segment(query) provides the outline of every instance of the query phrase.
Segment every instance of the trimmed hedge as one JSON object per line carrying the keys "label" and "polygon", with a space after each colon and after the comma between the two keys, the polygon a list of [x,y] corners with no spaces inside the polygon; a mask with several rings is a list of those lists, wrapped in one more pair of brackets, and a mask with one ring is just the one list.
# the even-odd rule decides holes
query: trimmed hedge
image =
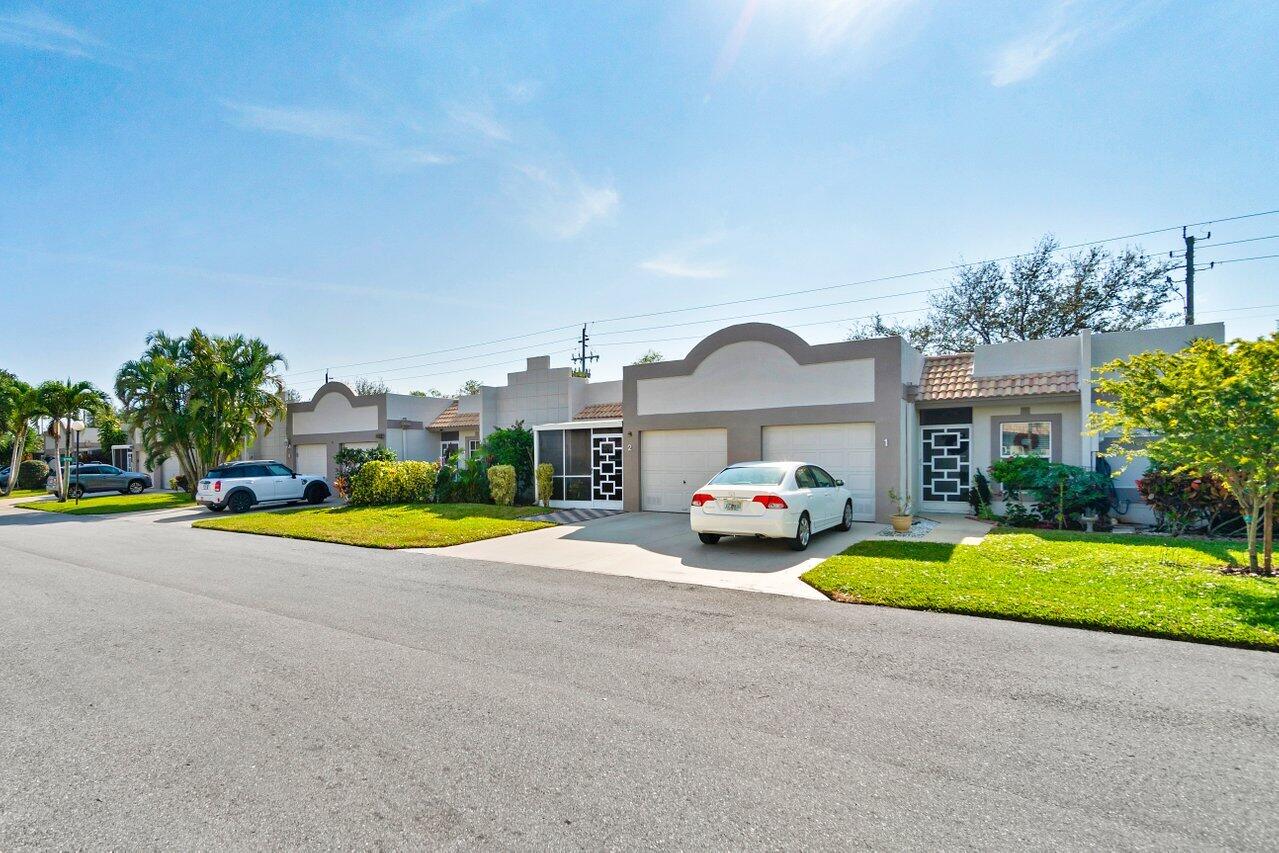
{"label": "trimmed hedge", "polygon": [[552,492],[553,487],[554,467],[549,463],[542,463],[536,468],[537,499],[544,507],[548,507]]}
{"label": "trimmed hedge", "polygon": [[351,478],[351,492],[348,502],[353,505],[380,505],[400,503],[424,503],[432,501],[439,470],[439,463],[416,461],[393,462],[373,460],[364,463]]}
{"label": "trimmed hedge", "polygon": [[490,466],[487,471],[491,496],[496,505],[513,506],[516,493],[516,468],[511,465],[499,464]]}
{"label": "trimmed hedge", "polygon": [[20,463],[18,470],[15,487],[17,489],[38,489],[44,487],[50,472],[48,464],[41,460],[27,460]]}

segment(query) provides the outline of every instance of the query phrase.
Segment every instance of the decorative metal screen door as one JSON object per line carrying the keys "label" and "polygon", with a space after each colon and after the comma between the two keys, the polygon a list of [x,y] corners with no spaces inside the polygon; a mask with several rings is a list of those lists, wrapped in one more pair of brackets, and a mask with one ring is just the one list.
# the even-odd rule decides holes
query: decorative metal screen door
{"label": "decorative metal screen door", "polygon": [[966,503],[970,477],[970,449],[971,425],[921,426],[922,501]]}
{"label": "decorative metal screen door", "polygon": [[598,501],[622,501],[622,434],[618,433],[595,433],[592,437],[592,460],[593,476],[592,499]]}

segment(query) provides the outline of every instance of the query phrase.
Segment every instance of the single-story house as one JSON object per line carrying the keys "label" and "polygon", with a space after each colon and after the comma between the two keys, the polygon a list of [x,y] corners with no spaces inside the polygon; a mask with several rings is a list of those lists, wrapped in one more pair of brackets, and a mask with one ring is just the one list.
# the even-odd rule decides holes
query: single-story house
{"label": "single-story house", "polygon": [[[626,366],[621,381],[591,382],[565,367],[552,367],[549,355],[529,358],[524,369],[509,373],[506,382],[457,399],[385,393],[360,397],[340,382],[325,383],[309,401],[290,404],[285,422],[244,449],[243,458],[276,458],[306,472],[334,476],[334,456],[341,447],[388,446],[401,459],[437,460],[456,453],[466,457],[493,430],[519,423],[534,431],[535,462],[554,466],[552,506],[686,512],[692,492],[727,464],[746,460],[803,459],[823,466],[852,489],[856,519],[885,521],[893,511],[889,489],[910,495],[923,512],[964,511],[973,474],[1005,456],[1031,454],[1090,468],[1104,454],[1109,441],[1083,432],[1094,405],[1092,370],[1116,358],[1150,350],[1177,350],[1198,337],[1225,340],[1222,323],[1099,334],[1086,331],[1070,337],[979,346],[973,352],[925,356],[897,337],[811,345],[786,328],[751,322],[714,331],[680,360]],[[1132,502],[1129,519],[1150,520],[1134,486],[1144,467],[1139,460],[1115,480],[1120,499]],[[117,464],[143,465],[134,447],[123,447]],[[172,460],[156,480],[171,477]]]}

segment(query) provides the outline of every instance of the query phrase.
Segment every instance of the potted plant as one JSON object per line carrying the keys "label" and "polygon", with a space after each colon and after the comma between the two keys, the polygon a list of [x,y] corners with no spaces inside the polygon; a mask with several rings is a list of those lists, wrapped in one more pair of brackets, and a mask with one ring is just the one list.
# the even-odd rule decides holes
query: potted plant
{"label": "potted plant", "polygon": [[889,498],[896,505],[896,513],[890,517],[894,532],[905,533],[909,531],[913,523],[913,508],[910,494],[901,495],[894,489],[890,489],[888,493]]}

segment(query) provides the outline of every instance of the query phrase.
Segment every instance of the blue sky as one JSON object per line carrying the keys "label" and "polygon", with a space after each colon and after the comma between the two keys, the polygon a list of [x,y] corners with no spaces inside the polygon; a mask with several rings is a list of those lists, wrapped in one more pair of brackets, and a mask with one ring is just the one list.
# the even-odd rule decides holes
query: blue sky
{"label": "blue sky", "polygon": [[[72,375],[109,387],[118,364],[138,354],[150,329],[258,334],[290,359],[290,380],[308,397],[324,374],[382,376],[397,390],[455,387],[470,376],[497,382],[526,355],[545,353],[566,364],[574,326],[590,320],[604,379],[650,347],[676,358],[729,317],[757,311],[816,342],[842,339],[854,316],[919,308],[922,294],[850,302],[945,284],[945,273],[633,320],[603,320],[833,285],[1024,251],[1047,231],[1069,244],[1279,207],[1275,144],[1279,123],[1279,4],[1264,2],[924,2],[873,0],[695,0],[691,2],[183,3],[0,3],[0,304],[7,310],[0,364],[31,380]],[[1229,334],[1258,335],[1279,319],[1279,259],[1226,264],[1199,276],[1200,319],[1226,319]],[[1279,234],[1279,215],[1215,224],[1203,260],[1279,254],[1279,239],[1209,248],[1214,243]],[[1179,247],[1179,231],[1142,238],[1147,250]],[[518,341],[453,349],[520,334]]]}

